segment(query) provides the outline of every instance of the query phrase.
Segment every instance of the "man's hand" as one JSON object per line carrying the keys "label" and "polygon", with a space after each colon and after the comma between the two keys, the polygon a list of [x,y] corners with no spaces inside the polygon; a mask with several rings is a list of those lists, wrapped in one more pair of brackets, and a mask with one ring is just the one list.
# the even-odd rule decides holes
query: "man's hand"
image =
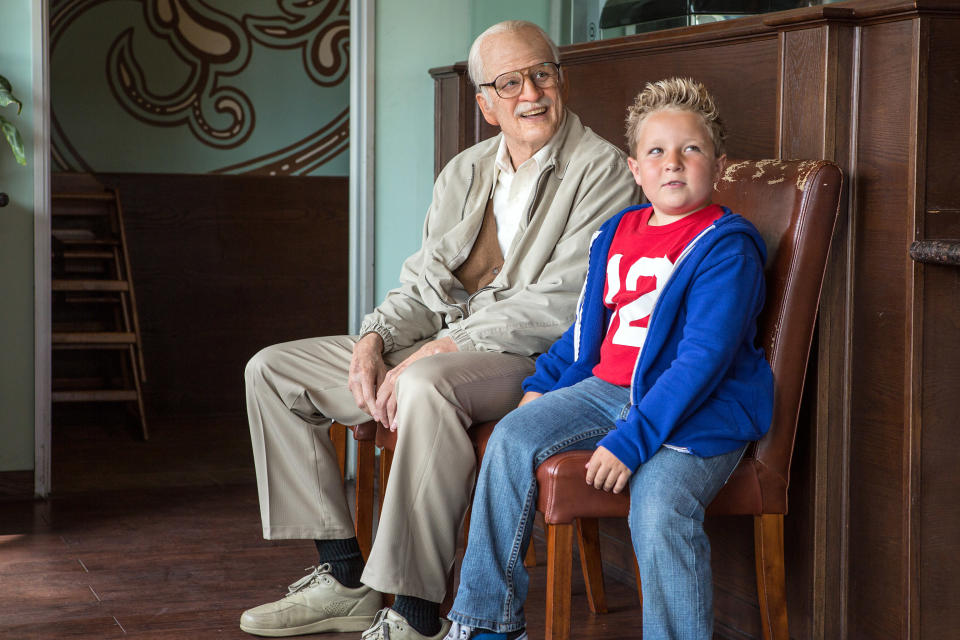
{"label": "man's hand", "polygon": [[376,404],[373,415],[375,419],[394,431],[398,428],[396,417],[397,402],[395,391],[396,382],[401,373],[412,363],[422,358],[431,356],[441,353],[451,353],[459,350],[455,342],[450,337],[444,337],[426,343],[397,366],[388,372],[379,386],[376,398]]}
{"label": "man's hand", "polygon": [[386,374],[386,366],[382,358],[383,341],[379,334],[372,332],[361,337],[354,346],[348,377],[348,387],[352,394],[358,407],[372,416],[375,420],[379,419],[376,414],[376,398],[378,389],[382,383]]}
{"label": "man's hand", "polygon": [[586,466],[586,483],[591,485],[598,489],[617,494],[623,490],[632,474],[631,470],[627,467],[607,449],[600,445],[594,452]]}
{"label": "man's hand", "polygon": [[524,394],[519,403],[518,407],[522,406],[533,400],[542,396],[542,393],[533,391],[529,391]]}

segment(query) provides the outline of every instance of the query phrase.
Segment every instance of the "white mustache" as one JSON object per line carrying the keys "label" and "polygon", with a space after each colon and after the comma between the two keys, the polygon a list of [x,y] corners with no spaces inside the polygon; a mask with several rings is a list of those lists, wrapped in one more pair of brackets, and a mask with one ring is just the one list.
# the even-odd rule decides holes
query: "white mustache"
{"label": "white mustache", "polygon": [[538,101],[539,102],[529,103],[530,102],[519,104],[515,107],[514,116],[519,117],[528,112],[544,108],[550,108],[553,104],[553,100],[545,96]]}

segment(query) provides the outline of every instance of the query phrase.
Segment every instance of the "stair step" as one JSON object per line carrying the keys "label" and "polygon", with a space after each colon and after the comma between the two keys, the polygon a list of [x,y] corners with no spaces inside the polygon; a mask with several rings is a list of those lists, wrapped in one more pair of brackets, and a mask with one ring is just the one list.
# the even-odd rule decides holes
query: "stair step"
{"label": "stair step", "polygon": [[57,241],[66,246],[80,246],[103,247],[108,247],[119,246],[119,240],[112,238],[88,237],[63,237],[53,234]]}
{"label": "stair step", "polygon": [[52,281],[52,291],[129,291],[129,282],[125,280],[89,280],[57,279]]}
{"label": "stair step", "polygon": [[67,208],[61,207],[52,209],[51,214],[55,217],[72,217],[76,218],[85,217],[105,217],[110,215],[110,211],[102,206],[93,207],[91,204],[85,204],[85,208]]}
{"label": "stair step", "polygon": [[110,235],[98,234],[89,229],[78,229],[76,228],[54,227],[51,232],[53,240],[57,243],[67,246],[85,245],[94,246],[115,246],[119,245],[119,239]]}
{"label": "stair step", "polygon": [[91,249],[73,249],[62,251],[61,256],[65,259],[113,259],[115,254],[111,251],[106,251]]}
{"label": "stair step", "polygon": [[51,194],[52,200],[110,201],[115,201],[115,194],[111,191],[93,191],[89,192],[56,192]]}
{"label": "stair step", "polygon": [[119,389],[117,390],[82,390],[60,391],[53,391],[51,395],[53,402],[104,402],[137,401],[137,394],[136,390],[131,390]]}
{"label": "stair step", "polygon": [[[81,305],[86,304],[108,304],[115,305],[121,302],[120,297],[113,295],[96,296],[84,294],[82,295],[65,295],[62,299],[62,303],[69,305],[77,304]],[[57,301],[53,304],[57,307]]]}
{"label": "stair step", "polygon": [[136,335],[132,332],[52,332],[52,341],[53,345],[69,344],[76,345],[124,345],[135,344],[136,340]]}

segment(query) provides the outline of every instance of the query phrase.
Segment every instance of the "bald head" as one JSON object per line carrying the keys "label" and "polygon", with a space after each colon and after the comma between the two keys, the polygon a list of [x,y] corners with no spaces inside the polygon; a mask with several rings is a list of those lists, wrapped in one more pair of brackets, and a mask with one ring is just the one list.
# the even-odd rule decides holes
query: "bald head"
{"label": "bald head", "polygon": [[[549,56],[542,61],[559,62],[559,50],[551,39],[542,28],[532,22],[520,20],[511,20],[495,24],[488,28],[475,39],[470,49],[468,57],[468,74],[471,80],[477,88],[477,93],[481,92],[480,84],[493,79],[486,77],[487,73],[485,58],[490,56],[483,50],[488,48],[485,43],[492,37],[509,34],[515,35],[517,40],[525,40],[531,44],[544,45]],[[500,38],[493,38],[499,40],[504,40]]]}

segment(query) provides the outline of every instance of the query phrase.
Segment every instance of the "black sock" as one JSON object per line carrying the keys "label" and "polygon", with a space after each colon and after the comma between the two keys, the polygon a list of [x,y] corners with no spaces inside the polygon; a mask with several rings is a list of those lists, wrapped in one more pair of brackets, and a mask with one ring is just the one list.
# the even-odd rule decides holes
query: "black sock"
{"label": "black sock", "polygon": [[411,596],[397,595],[392,606],[394,611],[404,617],[411,626],[421,635],[430,636],[436,635],[440,631],[439,604],[434,602]]}
{"label": "black sock", "polygon": [[356,588],[361,586],[360,578],[364,568],[364,564],[356,537],[345,539],[323,540],[314,540],[319,555],[320,563],[328,563],[331,568],[331,573],[336,580],[348,588]]}

